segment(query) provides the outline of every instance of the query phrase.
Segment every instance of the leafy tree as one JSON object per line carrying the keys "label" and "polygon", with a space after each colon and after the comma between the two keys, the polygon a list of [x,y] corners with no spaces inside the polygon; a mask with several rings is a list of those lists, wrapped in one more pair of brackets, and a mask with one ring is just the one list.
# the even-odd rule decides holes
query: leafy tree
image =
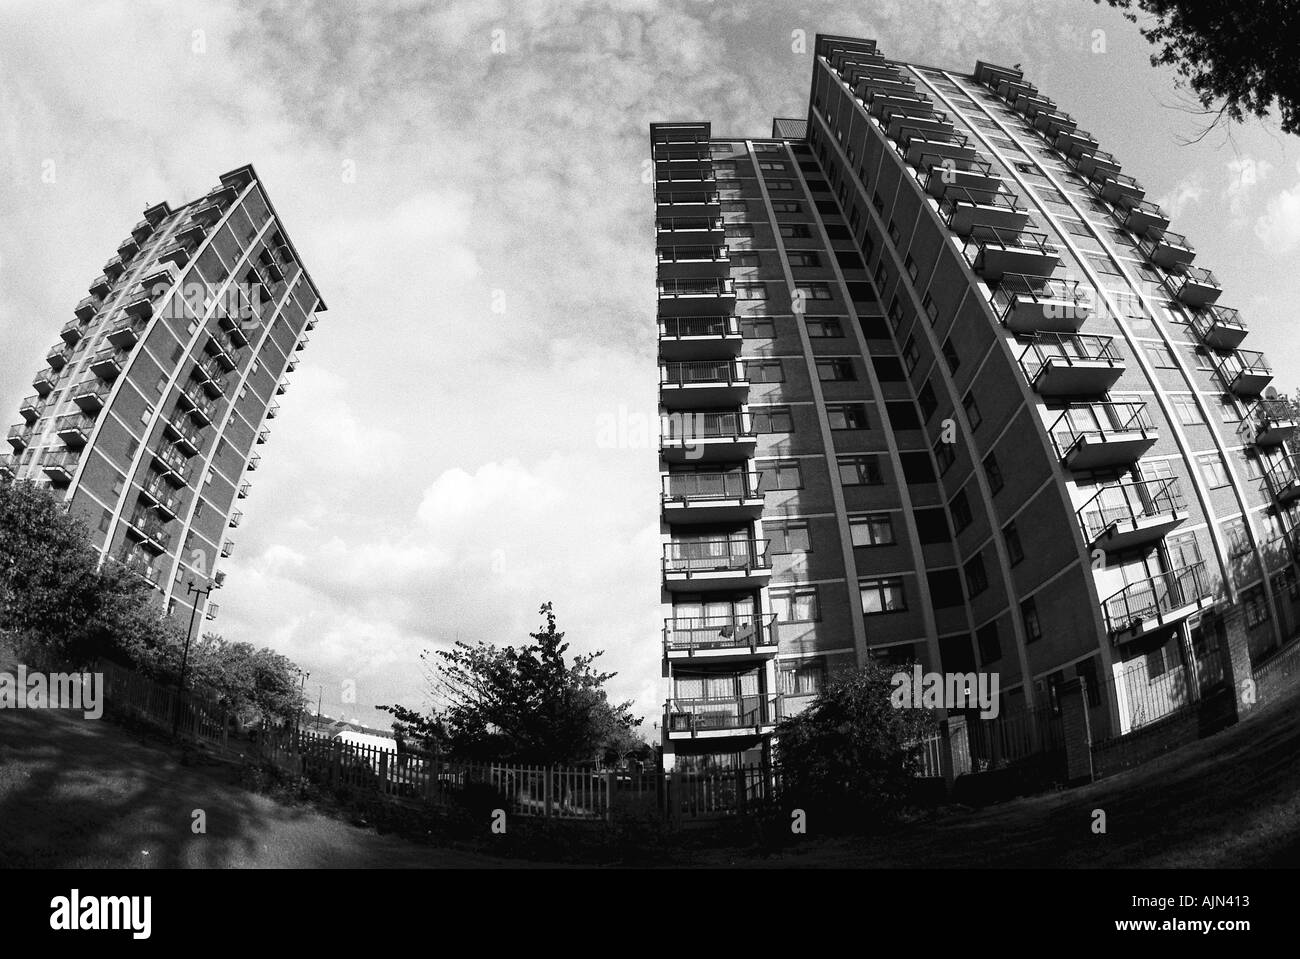
{"label": "leafy tree", "polygon": [[552,604],[546,603],[540,609],[546,628],[530,634],[533,643],[518,647],[456,641],[452,649],[437,651],[429,677],[432,697],[446,704],[427,716],[402,706],[379,706],[396,717],[405,730],[416,730],[441,742],[449,752],[470,758],[530,763],[570,764],[591,761],[604,754],[605,748],[642,721],[630,715],[631,702],[611,705],[602,686],[616,674],[596,672],[592,664],[603,653],[579,654],[566,663],[564,633],[557,630]]}
{"label": "leafy tree", "polygon": [[888,668],[874,662],[834,676],[813,703],[801,713],[784,719],[777,726],[777,761],[787,802],[816,816],[830,828],[869,828],[894,816],[907,800],[914,785],[917,756],[912,744],[936,728],[933,712],[922,709],[898,709],[891,702],[891,675],[911,667]]}
{"label": "leafy tree", "polygon": [[1205,111],[1215,115],[1211,128],[1224,116],[1238,123],[1248,114],[1263,118],[1276,100],[1284,133],[1300,133],[1300,58],[1296,57],[1295,38],[1300,32],[1300,3],[1295,0],[1253,0],[1244,4],[1181,0],[1105,0],[1110,6],[1123,10],[1126,19],[1138,23],[1137,9],[1154,20],[1140,29],[1141,35],[1160,50],[1150,56],[1152,66],[1173,65],[1181,85],[1189,86]]}

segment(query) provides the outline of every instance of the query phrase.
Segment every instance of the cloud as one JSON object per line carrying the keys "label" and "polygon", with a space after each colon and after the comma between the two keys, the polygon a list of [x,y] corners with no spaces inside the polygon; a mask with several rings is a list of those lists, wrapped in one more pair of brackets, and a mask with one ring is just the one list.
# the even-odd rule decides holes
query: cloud
{"label": "cloud", "polygon": [[1193,206],[1199,205],[1205,192],[1203,174],[1195,172],[1176,184],[1170,192],[1160,197],[1156,201],[1173,221],[1187,213]]}
{"label": "cloud", "polygon": [[1268,177],[1274,167],[1266,160],[1258,160],[1248,155],[1243,155],[1226,162],[1227,181],[1223,196],[1228,203],[1230,213],[1235,217],[1242,216],[1256,190]]}
{"label": "cloud", "polygon": [[1269,200],[1265,212],[1255,220],[1254,232],[1271,252],[1279,254],[1289,253],[1300,246],[1300,182],[1290,188],[1280,191]]}

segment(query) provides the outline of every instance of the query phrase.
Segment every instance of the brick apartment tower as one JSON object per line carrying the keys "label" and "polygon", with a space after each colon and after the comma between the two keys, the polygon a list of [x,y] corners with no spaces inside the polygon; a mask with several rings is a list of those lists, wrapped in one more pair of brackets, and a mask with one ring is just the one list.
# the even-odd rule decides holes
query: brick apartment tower
{"label": "brick apartment tower", "polygon": [[256,469],[286,383],[324,306],[252,166],[245,166],[224,175],[209,193],[174,210],[165,202],[147,208],[61,329],[20,411],[24,421],[7,432],[13,454],[0,458],[0,475],[45,484],[63,496],[71,513],[84,519],[103,558],[124,563],[149,581],[169,613],[186,623],[194,603],[211,620],[218,605],[187,590],[189,584],[220,586],[225,575],[216,568],[234,547],[227,534],[241,523],[236,501],[249,495],[248,473]]}
{"label": "brick apartment tower", "polygon": [[1238,311],[1219,304],[1220,283],[1112,155],[1016,70],[977,62],[973,75],[887,60],[870,40],[818,36],[807,120],[776,120],[771,139],[715,138],[708,122],[653,123],[660,370],[666,764],[681,768],[766,760],[777,720],[804,707],[833,670],[877,657],[943,671],[998,671],[1003,716],[1022,716],[1031,731],[1055,708],[1054,687],[1077,676],[1086,679],[1094,737],[1120,734],[1147,720],[1151,709],[1208,693],[1221,679],[1222,609],[1243,606],[1255,657],[1277,646],[1300,622],[1291,539],[1300,479],[1281,442],[1295,427],[1288,405],[1263,395],[1272,375],[1261,353],[1240,349],[1247,329]]}

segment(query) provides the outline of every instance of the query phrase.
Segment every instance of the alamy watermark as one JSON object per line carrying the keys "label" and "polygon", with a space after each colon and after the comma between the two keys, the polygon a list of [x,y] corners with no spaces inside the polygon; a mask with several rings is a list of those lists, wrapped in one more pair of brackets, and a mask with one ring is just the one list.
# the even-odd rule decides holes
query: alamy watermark
{"label": "alamy watermark", "polygon": [[979,707],[981,719],[993,719],[999,715],[999,674],[978,672],[964,673],[923,673],[921,666],[917,664],[910,673],[900,671],[890,676],[893,689],[890,700],[894,708],[958,709]]}
{"label": "alamy watermark", "polygon": [[85,719],[100,719],[103,713],[103,673],[45,673],[37,671],[29,672],[25,666],[19,666],[16,674],[0,671],[0,709],[59,709],[82,710]]}

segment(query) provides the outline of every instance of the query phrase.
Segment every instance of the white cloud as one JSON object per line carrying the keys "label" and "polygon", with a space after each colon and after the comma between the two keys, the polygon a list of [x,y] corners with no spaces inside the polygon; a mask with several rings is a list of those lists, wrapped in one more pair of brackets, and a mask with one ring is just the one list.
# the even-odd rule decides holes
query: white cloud
{"label": "white cloud", "polygon": [[1279,254],[1289,253],[1300,246],[1300,182],[1292,187],[1281,191],[1269,200],[1265,212],[1256,219],[1254,226],[1255,233],[1270,251]]}
{"label": "white cloud", "polygon": [[1273,168],[1267,160],[1258,160],[1248,155],[1243,155],[1226,162],[1227,180],[1224,195],[1228,203],[1230,213],[1235,217],[1243,214],[1257,188],[1267,179]]}
{"label": "white cloud", "polygon": [[1171,191],[1156,201],[1173,221],[1187,213],[1193,206],[1199,205],[1205,192],[1203,175],[1198,172],[1189,176],[1175,185]]}

